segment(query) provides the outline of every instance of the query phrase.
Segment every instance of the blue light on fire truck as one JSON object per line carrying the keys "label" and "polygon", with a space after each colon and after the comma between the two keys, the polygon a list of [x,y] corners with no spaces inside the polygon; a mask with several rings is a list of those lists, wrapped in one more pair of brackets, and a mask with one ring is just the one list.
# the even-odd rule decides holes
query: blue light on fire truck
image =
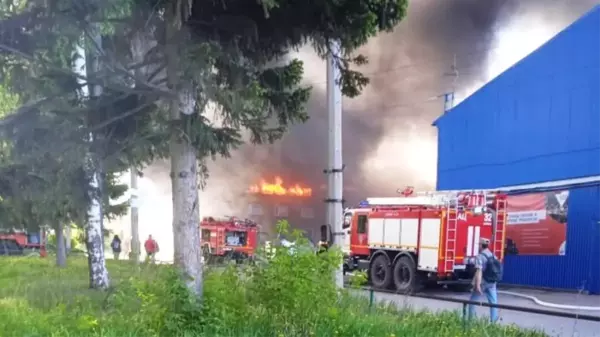
{"label": "blue light on fire truck", "polygon": [[370,206],[367,200],[363,200],[359,202],[359,207],[362,208],[368,208]]}

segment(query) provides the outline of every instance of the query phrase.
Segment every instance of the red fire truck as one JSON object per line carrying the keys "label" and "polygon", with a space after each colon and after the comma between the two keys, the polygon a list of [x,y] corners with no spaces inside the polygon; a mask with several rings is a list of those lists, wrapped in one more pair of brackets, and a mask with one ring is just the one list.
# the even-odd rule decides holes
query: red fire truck
{"label": "red fire truck", "polygon": [[233,217],[224,217],[220,218],[210,217],[204,217],[200,223],[201,237],[202,235],[201,243],[204,257],[206,262],[217,262],[229,258],[238,261],[253,257],[258,243],[257,241],[259,228],[258,224],[250,220]]}
{"label": "red fire truck", "polygon": [[39,253],[41,257],[46,257],[47,254],[45,242],[46,238],[43,229],[36,233],[29,233],[25,230],[9,229],[0,229],[0,255],[23,255],[27,249],[27,251]]}
{"label": "red fire truck", "polygon": [[469,285],[474,273],[473,263],[475,257],[479,252],[479,238],[491,239],[490,248],[497,258],[502,260],[504,248],[507,198],[505,194],[486,192],[439,192],[415,194],[411,190],[403,193],[404,197],[390,198],[369,198],[358,207],[346,210],[344,215],[345,247],[346,258],[345,270],[366,270],[371,284],[376,288],[388,288],[392,286],[397,290],[403,292],[416,291],[428,282],[458,286]]}

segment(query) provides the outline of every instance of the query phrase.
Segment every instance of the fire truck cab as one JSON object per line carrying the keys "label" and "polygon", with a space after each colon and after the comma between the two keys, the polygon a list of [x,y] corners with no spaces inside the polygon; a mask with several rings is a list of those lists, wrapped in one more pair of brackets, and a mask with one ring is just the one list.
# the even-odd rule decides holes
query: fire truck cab
{"label": "fire truck cab", "polygon": [[474,274],[474,258],[479,254],[479,242],[482,237],[490,240],[490,249],[498,259],[502,260],[505,237],[506,209],[506,195],[500,193],[480,192],[433,192],[414,196],[410,195],[396,198],[369,198],[358,207],[346,210],[344,216],[345,243],[344,248],[347,258],[345,265],[346,270],[366,270],[372,286],[376,288],[393,288],[402,292],[416,291],[428,282],[435,282],[439,284],[464,285],[469,284]]}
{"label": "fire truck cab", "polygon": [[233,217],[225,217],[221,218],[209,217],[204,217],[200,223],[201,237],[201,243],[203,254],[205,261],[211,261],[215,259],[221,259],[230,258],[237,261],[253,257],[257,246],[257,236],[259,228],[258,224],[250,220]]}

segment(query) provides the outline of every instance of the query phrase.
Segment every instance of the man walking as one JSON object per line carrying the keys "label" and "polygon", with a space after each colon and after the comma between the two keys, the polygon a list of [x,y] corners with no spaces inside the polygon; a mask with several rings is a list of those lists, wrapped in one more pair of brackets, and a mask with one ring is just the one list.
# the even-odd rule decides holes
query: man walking
{"label": "man walking", "polygon": [[155,263],[155,256],[158,251],[159,251],[159,247],[157,243],[153,238],[152,235],[149,235],[147,240],[145,242],[144,246],[147,254],[147,258],[151,263]]}
{"label": "man walking", "polygon": [[[480,301],[484,294],[489,304],[497,304],[497,282],[501,281],[502,273],[502,267],[501,263],[493,254],[489,248],[490,240],[485,238],[480,238],[480,252],[475,261],[475,265],[476,271],[473,280],[473,289],[470,300],[475,302]],[[498,309],[494,307],[490,307],[490,319],[492,323],[496,322],[498,319]],[[470,319],[475,317],[475,309],[474,305],[469,305],[468,315]]]}

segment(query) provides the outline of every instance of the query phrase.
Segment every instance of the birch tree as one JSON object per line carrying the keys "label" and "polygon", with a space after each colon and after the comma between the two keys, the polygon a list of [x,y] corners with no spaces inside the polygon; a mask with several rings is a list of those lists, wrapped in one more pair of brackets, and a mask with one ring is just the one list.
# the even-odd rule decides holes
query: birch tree
{"label": "birch tree", "polygon": [[[110,136],[110,131],[105,128],[92,129],[91,122],[96,122],[98,115],[114,101],[114,96],[109,96],[106,102],[102,102],[103,90],[101,83],[108,80],[101,78],[100,57],[103,53],[98,17],[107,7],[94,7],[95,2],[50,1],[46,3],[26,2],[18,8],[7,7],[12,16],[3,15],[1,40],[3,77],[8,78],[13,89],[22,93],[23,106],[4,118],[2,125],[5,137],[20,148],[12,154],[27,168],[48,171],[46,167],[53,167],[54,183],[58,180],[81,178],[73,188],[60,190],[57,194],[69,191],[71,199],[66,201],[64,205],[75,205],[81,209],[69,208],[68,214],[58,215],[43,213],[56,228],[58,237],[62,234],[61,227],[65,218],[77,219],[84,226],[90,270],[90,288],[108,289],[109,279],[104,260],[103,220],[102,205],[105,200],[102,177],[112,173],[102,172],[102,168],[117,169],[124,166],[120,161],[104,160],[110,151],[111,145],[118,146]],[[38,130],[44,130],[53,137],[42,142]],[[48,187],[47,191],[38,189],[43,197],[56,190]],[[38,159],[39,157],[50,158],[56,167]],[[64,247],[59,246],[59,258],[64,261]],[[40,207],[41,199],[36,197],[29,201]],[[65,210],[59,204],[56,210]],[[72,57],[74,48],[76,57]]]}

